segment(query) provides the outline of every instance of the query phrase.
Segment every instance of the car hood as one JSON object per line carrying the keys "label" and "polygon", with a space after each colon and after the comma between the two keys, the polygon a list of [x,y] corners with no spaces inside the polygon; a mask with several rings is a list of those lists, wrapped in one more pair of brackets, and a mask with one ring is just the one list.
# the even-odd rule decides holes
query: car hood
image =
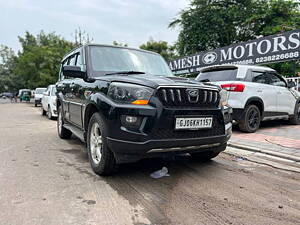
{"label": "car hood", "polygon": [[[218,85],[209,84],[205,84],[189,78],[184,78],[173,76],[172,77],[156,76],[144,74],[139,74],[137,75],[113,75],[105,76],[105,80],[107,80],[111,82],[115,82],[130,83],[146,86],[153,88],[156,88],[160,86],[179,86],[192,87],[199,86],[199,88],[209,88],[218,89]],[[100,78],[95,78],[98,79],[102,79]]]}

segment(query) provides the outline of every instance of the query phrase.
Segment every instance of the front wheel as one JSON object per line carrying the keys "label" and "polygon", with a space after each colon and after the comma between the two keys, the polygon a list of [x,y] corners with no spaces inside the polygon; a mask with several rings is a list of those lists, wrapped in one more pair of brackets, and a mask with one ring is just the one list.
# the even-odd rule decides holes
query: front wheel
{"label": "front wheel", "polygon": [[300,103],[298,103],[297,105],[296,103],[294,114],[290,119],[290,123],[294,125],[300,125]]}
{"label": "front wheel", "polygon": [[47,115],[48,119],[52,120],[53,118],[50,106],[48,106],[48,108]]}
{"label": "front wheel", "polygon": [[87,141],[87,148],[89,160],[92,168],[95,173],[99,175],[109,175],[115,172],[116,168],[116,161],[113,152],[108,148],[106,140],[106,133],[107,133],[105,125],[99,113],[95,113],[91,118],[88,126]]}
{"label": "front wheel", "polygon": [[238,121],[238,124],[241,131],[249,133],[253,133],[257,131],[259,128],[261,120],[261,115],[260,111],[256,105],[251,105],[247,106],[244,112],[244,115],[242,120]]}

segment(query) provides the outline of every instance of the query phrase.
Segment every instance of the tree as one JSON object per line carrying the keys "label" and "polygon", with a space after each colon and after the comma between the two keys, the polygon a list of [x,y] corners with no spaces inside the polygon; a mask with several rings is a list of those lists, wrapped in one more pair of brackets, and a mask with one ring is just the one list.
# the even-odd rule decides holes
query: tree
{"label": "tree", "polygon": [[13,50],[10,48],[6,46],[2,45],[0,45],[0,92],[2,92],[7,91],[11,89],[12,83],[11,77],[10,77],[13,72],[13,70],[15,67],[16,60],[16,56]]}
{"label": "tree", "polygon": [[300,26],[300,20],[299,3],[289,0],[191,0],[190,7],[180,13],[179,17],[171,22],[169,27],[179,26],[181,28],[176,46],[180,55],[185,55],[225,46],[236,43],[254,39],[260,36],[270,35],[285,30],[291,30]]}
{"label": "tree", "polygon": [[123,47],[128,47],[128,44],[126,43],[124,44],[120,42],[114,41],[113,40],[113,45]]}
{"label": "tree", "polygon": [[22,51],[18,55],[12,77],[17,77],[20,84],[19,88],[29,88],[33,89],[37,87],[44,87],[48,85],[56,82],[58,78],[58,74],[60,66],[60,62],[63,56],[75,46],[74,44],[62,38],[54,33],[45,34],[42,30],[36,37],[28,32],[25,33],[25,37],[19,37],[19,40],[22,46]]}
{"label": "tree", "polygon": [[[230,45],[236,43],[243,42],[263,36],[275,34],[283,31],[292,30],[300,27],[300,3],[290,0],[192,0],[190,4],[189,8],[180,12],[179,17],[175,19],[170,23],[169,27],[180,26],[180,31],[176,45],[179,55],[186,55]],[[292,63],[283,63],[287,65]]]}
{"label": "tree", "polygon": [[174,58],[175,58],[175,46],[171,46],[165,41],[155,41],[151,39],[145,44],[143,44],[139,47],[142,49],[155,52],[160,54],[161,55],[166,59],[164,60],[170,60]]}

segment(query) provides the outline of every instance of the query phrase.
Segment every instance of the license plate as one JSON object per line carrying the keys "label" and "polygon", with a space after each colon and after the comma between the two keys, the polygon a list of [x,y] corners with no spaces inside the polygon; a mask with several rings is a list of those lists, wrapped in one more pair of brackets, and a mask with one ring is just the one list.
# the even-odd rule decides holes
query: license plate
{"label": "license plate", "polygon": [[176,130],[185,129],[197,129],[210,128],[212,127],[212,123],[213,119],[212,117],[200,117],[198,118],[176,118],[175,128]]}

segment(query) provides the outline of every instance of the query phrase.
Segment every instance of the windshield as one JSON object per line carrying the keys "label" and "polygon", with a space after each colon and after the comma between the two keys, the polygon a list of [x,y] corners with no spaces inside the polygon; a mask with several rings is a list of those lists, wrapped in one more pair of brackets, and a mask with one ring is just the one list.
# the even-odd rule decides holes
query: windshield
{"label": "windshield", "polygon": [[56,94],[56,87],[53,87],[52,89],[51,96],[55,96]]}
{"label": "windshield", "polygon": [[173,76],[172,72],[165,61],[160,55],[137,50],[123,48],[99,46],[93,46],[90,53],[91,59],[91,66],[93,71],[95,75],[104,75],[108,73],[128,71],[134,71],[145,72],[143,73],[159,76]]}
{"label": "windshield", "polygon": [[41,94],[46,91],[46,88],[38,88],[35,90],[35,94]]}
{"label": "windshield", "polygon": [[201,72],[197,78],[198,81],[214,82],[215,81],[233,81],[237,79],[236,77],[237,73],[237,69],[231,69],[233,68],[227,69],[225,69],[223,68],[218,70],[214,69],[215,70]]}

